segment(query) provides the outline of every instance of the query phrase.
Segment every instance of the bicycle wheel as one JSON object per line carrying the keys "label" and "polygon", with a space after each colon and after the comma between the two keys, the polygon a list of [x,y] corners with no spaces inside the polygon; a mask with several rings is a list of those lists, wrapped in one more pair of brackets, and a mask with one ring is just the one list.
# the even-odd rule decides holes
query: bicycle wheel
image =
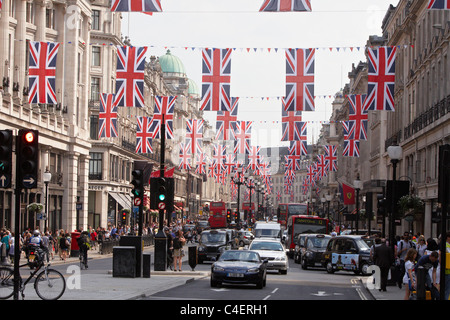
{"label": "bicycle wheel", "polygon": [[14,293],[14,270],[10,268],[4,267],[0,267],[0,299],[7,299],[11,297]]}
{"label": "bicycle wheel", "polygon": [[41,272],[37,277],[35,283],[35,289],[37,294],[41,299],[46,300],[56,300],[60,298],[64,294],[66,286],[65,280],[63,276],[59,271],[52,269],[48,269]]}

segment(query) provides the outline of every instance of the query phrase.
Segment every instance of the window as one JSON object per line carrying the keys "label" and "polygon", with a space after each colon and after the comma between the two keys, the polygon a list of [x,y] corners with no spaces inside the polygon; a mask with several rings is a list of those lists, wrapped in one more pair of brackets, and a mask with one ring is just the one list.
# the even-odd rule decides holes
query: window
{"label": "window", "polygon": [[93,46],[92,49],[92,53],[91,66],[100,66],[101,58],[101,48],[97,46]]}
{"label": "window", "polygon": [[99,132],[99,122],[98,115],[91,115],[90,120],[90,139],[94,140],[98,140]]}
{"label": "window", "polygon": [[91,159],[89,161],[89,179],[98,180],[102,180],[102,158],[103,154],[101,153],[92,152],[90,155]]}
{"label": "window", "polygon": [[100,30],[100,11],[98,10],[93,10],[92,13],[92,29],[95,30]]}
{"label": "window", "polygon": [[91,80],[91,92],[90,99],[93,101],[99,101],[100,89],[100,78],[94,77],[92,77]]}

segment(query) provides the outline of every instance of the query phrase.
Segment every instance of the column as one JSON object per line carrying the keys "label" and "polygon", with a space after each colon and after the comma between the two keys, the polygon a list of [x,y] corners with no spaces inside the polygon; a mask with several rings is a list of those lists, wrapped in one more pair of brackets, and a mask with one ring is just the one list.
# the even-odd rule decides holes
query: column
{"label": "column", "polygon": [[430,201],[425,201],[425,205],[424,224],[424,234],[426,240],[432,236],[432,202]]}
{"label": "column", "polygon": [[77,195],[78,173],[78,161],[80,154],[76,152],[69,152],[66,157],[65,162],[65,169],[64,171],[67,178],[68,179],[64,179],[65,183],[65,188],[63,201],[63,205],[62,226],[70,232],[74,230],[76,226],[76,205]]}

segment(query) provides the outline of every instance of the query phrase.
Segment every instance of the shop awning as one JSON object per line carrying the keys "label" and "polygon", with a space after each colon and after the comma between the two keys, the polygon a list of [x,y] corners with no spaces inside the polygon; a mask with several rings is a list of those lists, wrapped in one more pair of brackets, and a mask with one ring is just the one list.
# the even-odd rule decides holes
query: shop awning
{"label": "shop awning", "polygon": [[120,193],[114,192],[109,192],[109,193],[114,200],[125,209],[127,209],[131,210],[131,201],[127,201],[126,196],[126,195]]}

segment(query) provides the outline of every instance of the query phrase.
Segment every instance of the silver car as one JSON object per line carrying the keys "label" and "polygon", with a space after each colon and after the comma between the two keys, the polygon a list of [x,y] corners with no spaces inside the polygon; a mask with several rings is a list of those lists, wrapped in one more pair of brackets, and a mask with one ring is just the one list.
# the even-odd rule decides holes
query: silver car
{"label": "silver car", "polygon": [[238,231],[237,235],[238,241],[238,245],[242,247],[246,245],[249,245],[254,238],[254,234],[249,231]]}
{"label": "silver car", "polygon": [[289,267],[288,258],[286,254],[285,248],[282,243],[278,240],[272,239],[258,239],[253,240],[248,249],[259,253],[261,259],[268,259],[267,270],[278,270],[282,274],[287,274],[287,272]]}

